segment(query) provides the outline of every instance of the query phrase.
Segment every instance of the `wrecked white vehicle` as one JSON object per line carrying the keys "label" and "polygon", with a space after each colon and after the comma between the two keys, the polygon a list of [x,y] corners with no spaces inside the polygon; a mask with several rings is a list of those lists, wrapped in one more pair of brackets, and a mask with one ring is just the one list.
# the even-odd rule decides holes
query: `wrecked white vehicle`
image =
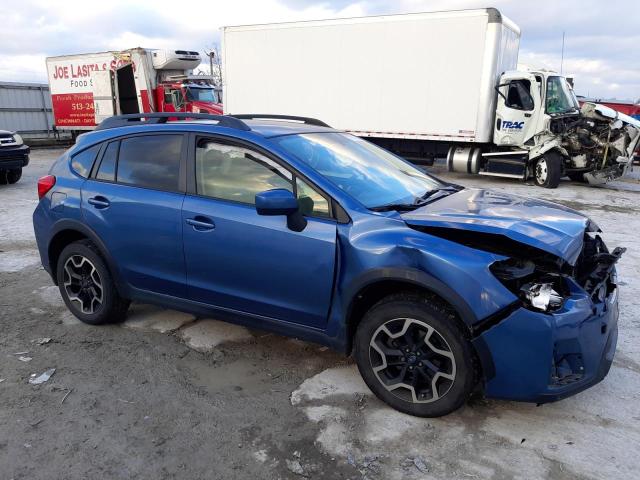
{"label": "wrecked white vehicle", "polygon": [[[583,181],[592,184],[601,184],[624,175],[632,163],[635,150],[640,142],[640,121],[605,106],[587,102],[581,107],[566,79],[552,72],[541,71],[537,72],[512,72],[504,75],[498,90],[502,99],[498,104],[495,144],[512,147],[501,152],[486,153],[482,156],[504,169],[505,163],[510,165],[510,172],[526,178],[533,178],[537,185],[549,188],[556,188],[564,174],[575,181]],[[504,128],[505,118],[509,118],[508,126],[516,124],[521,128]]]}
{"label": "wrecked white vehicle", "polygon": [[551,124],[552,131],[560,135],[561,143],[558,149],[562,154],[566,173],[573,181],[586,181],[591,184],[601,184],[624,175],[633,161],[634,153],[640,139],[640,121],[605,106],[592,103],[584,103],[580,111],[580,115],[553,120]]}

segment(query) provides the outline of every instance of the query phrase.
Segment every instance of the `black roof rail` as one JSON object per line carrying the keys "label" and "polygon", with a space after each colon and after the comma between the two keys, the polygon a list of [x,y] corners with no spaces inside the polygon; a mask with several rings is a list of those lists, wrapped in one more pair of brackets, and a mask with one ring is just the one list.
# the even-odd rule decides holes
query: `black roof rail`
{"label": "black roof rail", "polygon": [[311,125],[323,127],[332,128],[329,125],[322,121],[314,118],[298,116],[283,115],[271,114],[239,114],[237,115],[231,115],[235,118],[248,120],[249,119],[269,119],[291,121],[295,121]]}
{"label": "black roof rail", "polygon": [[101,130],[119,127],[140,125],[145,124],[153,124],[166,123],[170,118],[203,120],[212,120],[217,121],[219,126],[237,129],[247,131],[251,130],[247,124],[240,120],[231,116],[211,114],[182,112],[153,112],[151,113],[130,114],[113,116],[105,119],[97,126],[95,130]]}

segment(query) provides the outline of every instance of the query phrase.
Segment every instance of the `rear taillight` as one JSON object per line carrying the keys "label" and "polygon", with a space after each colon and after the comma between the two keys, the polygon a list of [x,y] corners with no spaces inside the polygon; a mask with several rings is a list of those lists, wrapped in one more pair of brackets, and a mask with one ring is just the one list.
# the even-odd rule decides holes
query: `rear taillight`
{"label": "rear taillight", "polygon": [[56,183],[56,177],[51,175],[46,176],[42,177],[38,180],[37,186],[38,190],[38,195],[39,199],[46,195]]}

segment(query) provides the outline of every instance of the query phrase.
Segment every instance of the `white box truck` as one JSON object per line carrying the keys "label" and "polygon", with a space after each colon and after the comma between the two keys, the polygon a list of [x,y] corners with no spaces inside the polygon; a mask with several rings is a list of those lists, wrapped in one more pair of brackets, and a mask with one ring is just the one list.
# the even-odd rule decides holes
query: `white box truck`
{"label": "white box truck", "polygon": [[517,71],[520,28],[496,9],[407,14],[259,25],[224,27],[222,41],[224,111],[231,114],[264,113],[316,117],[336,128],[359,135],[410,159],[429,162],[437,155],[446,155],[449,170],[524,179],[531,177],[541,186],[556,187],[562,174],[599,183],[624,174],[640,135],[640,123],[591,104],[581,110],[572,89],[564,77],[550,71]]}

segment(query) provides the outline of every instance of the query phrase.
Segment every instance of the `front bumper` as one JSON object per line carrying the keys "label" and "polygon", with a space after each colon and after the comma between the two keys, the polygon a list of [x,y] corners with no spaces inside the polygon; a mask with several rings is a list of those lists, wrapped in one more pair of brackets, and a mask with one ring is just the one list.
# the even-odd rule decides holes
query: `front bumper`
{"label": "front bumper", "polygon": [[551,314],[531,311],[522,307],[514,311],[499,323],[482,334],[475,340],[488,355],[481,356],[484,372],[492,372],[493,376],[485,381],[485,393],[487,397],[539,403],[544,403],[562,399],[582,391],[599,382],[607,375],[613,360],[617,343],[618,325],[618,293],[616,287],[602,303],[594,303],[586,293],[574,292],[565,302],[561,309]]}
{"label": "front bumper", "polygon": [[29,159],[30,147],[25,144],[13,147],[0,147],[0,169],[15,169],[22,168],[28,165]]}

